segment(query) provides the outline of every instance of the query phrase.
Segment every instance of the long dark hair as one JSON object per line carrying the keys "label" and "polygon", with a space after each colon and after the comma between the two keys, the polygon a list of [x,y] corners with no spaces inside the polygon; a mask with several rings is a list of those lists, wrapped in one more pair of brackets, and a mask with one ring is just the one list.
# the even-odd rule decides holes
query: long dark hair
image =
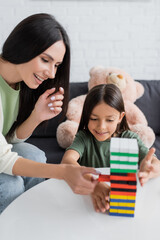
{"label": "long dark hair", "polygon": [[[118,87],[113,84],[100,84],[91,89],[87,95],[86,99],[85,100],[83,108],[80,122],[78,130],[84,130],[89,131],[88,128],[89,119],[94,107],[101,102],[104,102],[111,107],[115,109],[120,113],[125,112],[124,103],[121,92],[120,91]],[[122,120],[117,126],[116,133],[120,135],[123,131],[128,130],[129,130],[129,127],[127,123],[126,116],[124,116]]]}
{"label": "long dark hair", "polygon": [[37,100],[42,93],[49,88],[56,87],[57,91],[61,87],[63,87],[65,91],[62,112],[62,116],[65,116],[67,108],[68,103],[69,87],[70,63],[70,44],[68,36],[66,32],[63,27],[59,24],[53,16],[45,13],[41,13],[32,15],[26,18],[17,25],[10,34],[3,45],[1,57],[4,60],[14,64],[21,64],[29,61],[39,55],[57,41],[62,40],[64,43],[66,50],[62,64],[58,67],[56,75],[54,79],[49,79],[45,81],[36,89],[31,89],[22,81],[20,84],[20,97],[19,112],[17,117],[17,121],[14,123],[7,136],[10,136],[19,125],[26,120],[31,113]]}

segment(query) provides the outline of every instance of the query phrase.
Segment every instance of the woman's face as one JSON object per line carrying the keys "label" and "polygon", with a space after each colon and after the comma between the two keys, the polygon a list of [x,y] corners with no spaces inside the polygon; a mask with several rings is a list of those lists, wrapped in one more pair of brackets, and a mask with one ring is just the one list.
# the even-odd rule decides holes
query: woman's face
{"label": "woman's face", "polygon": [[117,128],[117,126],[121,121],[123,117],[126,114],[123,112],[121,113],[115,109],[108,105],[104,102],[100,102],[102,103],[97,104],[93,109],[89,120],[88,127],[89,130],[98,141],[104,141],[111,138],[111,137],[115,132]]}
{"label": "woman's face", "polygon": [[16,65],[17,69],[17,71],[21,80],[24,81],[27,86],[32,89],[36,89],[41,83],[49,78],[53,79],[55,76],[58,66],[62,63],[66,50],[65,46],[62,40],[58,41],[52,45],[42,53],[33,59],[26,63]]}

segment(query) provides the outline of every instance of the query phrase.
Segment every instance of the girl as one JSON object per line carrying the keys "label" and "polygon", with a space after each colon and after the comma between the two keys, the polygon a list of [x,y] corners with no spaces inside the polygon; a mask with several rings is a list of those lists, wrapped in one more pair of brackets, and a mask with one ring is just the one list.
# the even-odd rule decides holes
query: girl
{"label": "girl", "polygon": [[85,168],[66,165],[60,165],[46,164],[46,158],[44,153],[36,147],[30,144],[24,142],[32,133],[39,124],[56,116],[62,111],[64,116],[66,111],[68,100],[69,72],[70,66],[70,49],[69,40],[66,32],[61,25],[57,22],[53,16],[46,14],[35,14],[25,19],[16,26],[4,43],[0,57],[0,213],[18,196],[26,190],[47,178],[65,179],[75,193],[88,194],[92,192],[97,182],[86,181],[84,174],[89,172],[96,174],[95,170],[91,168]]}
{"label": "girl", "polygon": [[[111,137],[132,138],[136,138],[138,143],[139,149],[140,171],[138,175],[141,185],[143,185],[150,178],[160,175],[160,163],[158,159],[153,155],[155,150],[153,148],[148,150],[136,133],[130,131],[126,120],[125,113],[124,104],[120,90],[115,85],[111,84],[103,84],[97,86],[90,90],[86,98],[83,109],[78,131],[75,138],[73,143],[66,151],[62,160],[62,163],[66,163],[86,166],[99,168],[102,167],[109,167],[110,145],[110,141]],[[109,207],[109,187],[107,184],[100,182],[102,183],[98,183],[92,195],[92,199],[95,210],[105,212]],[[89,176],[87,177],[91,179],[93,177]]]}

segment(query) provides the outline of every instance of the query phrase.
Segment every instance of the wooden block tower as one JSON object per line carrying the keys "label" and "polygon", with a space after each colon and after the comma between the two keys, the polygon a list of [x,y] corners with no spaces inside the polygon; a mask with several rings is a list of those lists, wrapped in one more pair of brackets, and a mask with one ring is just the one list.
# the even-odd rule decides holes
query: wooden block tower
{"label": "wooden block tower", "polygon": [[110,207],[109,214],[115,216],[121,216],[134,217],[135,206],[136,196],[136,187],[137,183],[136,178],[136,174],[138,167],[138,145],[136,139],[118,138],[112,138],[110,148],[110,176],[100,175],[99,177],[99,181],[103,181],[110,180],[111,184],[110,199]]}

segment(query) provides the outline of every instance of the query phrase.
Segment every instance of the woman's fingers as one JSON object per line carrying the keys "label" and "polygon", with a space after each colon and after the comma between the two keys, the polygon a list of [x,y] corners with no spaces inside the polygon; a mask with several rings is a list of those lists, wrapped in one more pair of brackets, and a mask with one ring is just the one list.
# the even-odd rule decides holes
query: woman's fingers
{"label": "woman's fingers", "polygon": [[62,108],[61,108],[63,104],[63,100],[64,98],[63,94],[64,92],[63,88],[60,88],[60,91],[52,95],[49,95],[48,99],[49,99],[48,103],[48,107],[49,107],[51,111],[55,111],[55,114],[59,114],[62,110]]}
{"label": "woman's fingers", "polygon": [[93,168],[82,167],[78,167],[74,165],[66,165],[66,170],[67,168],[66,174],[64,179],[66,180],[72,189],[74,193],[86,195],[86,194],[90,194],[93,192],[96,185],[98,181],[90,181],[86,179],[85,179],[84,175],[89,173],[96,174],[97,174],[96,170]]}
{"label": "woman's fingers", "polygon": [[56,88],[50,88],[52,89],[48,89],[42,94],[44,98],[48,98],[49,96],[55,92]]}
{"label": "woman's fingers", "polygon": [[59,89],[59,92],[64,95],[64,90],[61,86]]}
{"label": "woman's fingers", "polygon": [[55,102],[51,102],[47,105],[50,107],[60,107],[64,104],[63,103],[62,101],[53,101]]}

